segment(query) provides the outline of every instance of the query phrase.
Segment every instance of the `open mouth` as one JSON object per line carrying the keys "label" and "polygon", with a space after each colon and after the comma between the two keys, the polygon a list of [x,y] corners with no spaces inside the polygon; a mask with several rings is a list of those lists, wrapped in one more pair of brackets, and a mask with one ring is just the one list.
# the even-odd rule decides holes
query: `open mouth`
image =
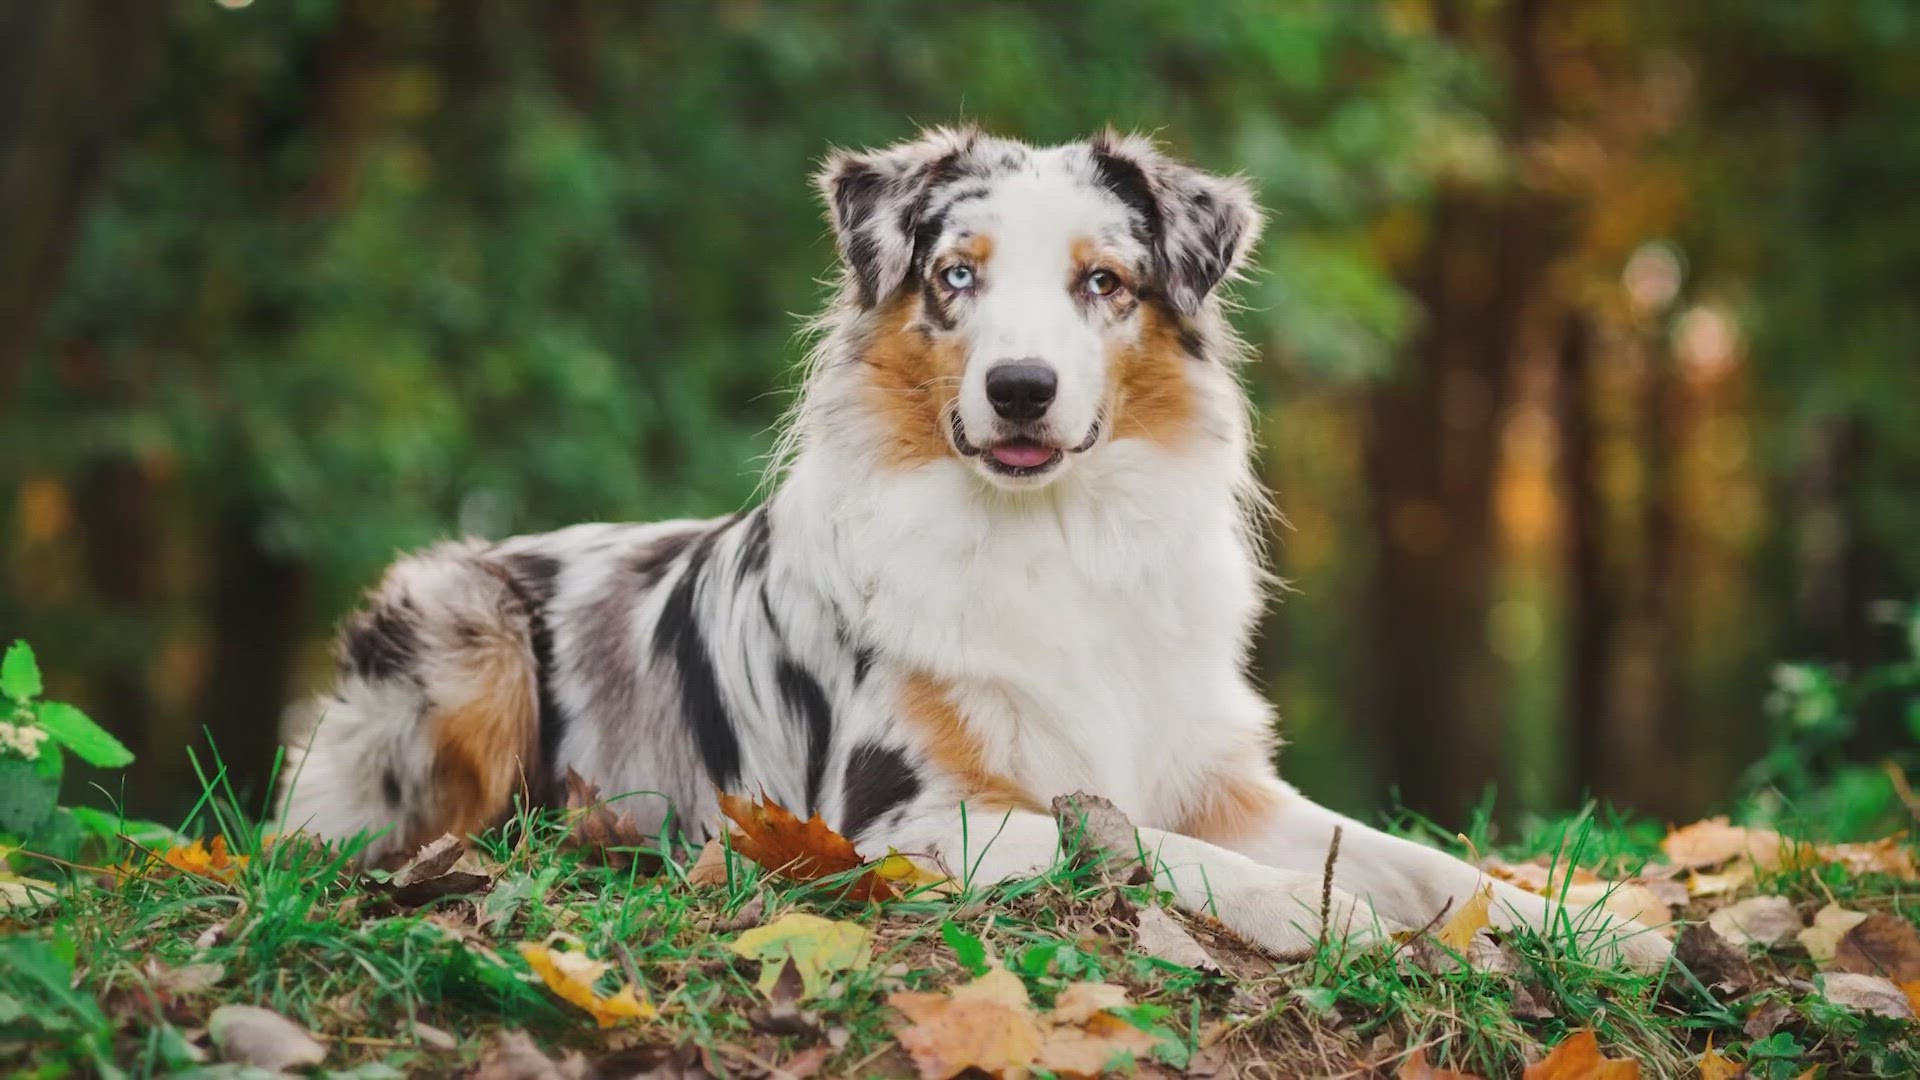
{"label": "open mouth", "polygon": [[984,446],[974,444],[968,439],[958,412],[949,416],[955,448],[965,457],[981,457],[984,465],[995,474],[1016,478],[1040,475],[1057,466],[1068,453],[1084,453],[1097,442],[1102,430],[1102,421],[1097,417],[1083,441],[1074,447],[1063,449],[1036,438],[1016,436]]}

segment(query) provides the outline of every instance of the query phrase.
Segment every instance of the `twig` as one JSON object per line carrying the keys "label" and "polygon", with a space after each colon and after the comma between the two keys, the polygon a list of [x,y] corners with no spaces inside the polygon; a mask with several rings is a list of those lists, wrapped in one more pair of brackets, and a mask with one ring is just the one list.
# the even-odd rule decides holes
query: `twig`
{"label": "twig", "polygon": [[1325,945],[1329,929],[1334,873],[1343,833],[1343,826],[1336,824],[1333,830],[1324,865],[1320,909],[1321,945]]}
{"label": "twig", "polygon": [[1916,819],[1920,819],[1920,798],[1912,789],[1899,765],[1890,759],[1882,764],[1897,795]]}

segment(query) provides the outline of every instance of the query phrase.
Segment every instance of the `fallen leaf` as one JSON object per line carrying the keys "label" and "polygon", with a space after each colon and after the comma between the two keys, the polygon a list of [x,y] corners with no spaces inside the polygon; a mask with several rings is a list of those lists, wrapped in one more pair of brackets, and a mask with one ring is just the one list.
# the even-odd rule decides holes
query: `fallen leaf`
{"label": "fallen leaf", "polygon": [[1768,1001],[1753,1010],[1743,1024],[1742,1029],[1747,1038],[1757,1041],[1764,1039],[1773,1034],[1783,1024],[1794,1017],[1794,1010],[1784,1003],[1777,1001]]}
{"label": "fallen leaf", "polygon": [[1700,1080],[1735,1080],[1745,1074],[1744,1068],[1714,1050],[1711,1033],[1699,1064]]}
{"label": "fallen leaf", "polygon": [[1776,832],[1730,825],[1728,817],[1720,816],[1703,820],[1670,832],[1662,841],[1661,846],[1668,859],[1675,865],[1692,869],[1718,866],[1743,857],[1764,868],[1778,867],[1784,839]]}
{"label": "fallen leaf", "polygon": [[1572,1033],[1539,1062],[1526,1066],[1523,1080],[1637,1080],[1641,1071],[1638,1062],[1628,1059],[1607,1059],[1600,1052],[1595,1034],[1591,1029],[1582,1029]]}
{"label": "fallen leaf", "polygon": [[724,886],[728,880],[726,846],[718,839],[708,841],[703,847],[693,866],[688,870],[687,881],[691,886]]}
{"label": "fallen leaf", "polygon": [[1735,945],[1757,944],[1771,946],[1799,932],[1802,927],[1801,920],[1791,901],[1781,896],[1760,896],[1743,900],[1714,911],[1708,918],[1708,925],[1723,938]]}
{"label": "fallen leaf", "polygon": [[443,1051],[453,1051],[458,1049],[458,1040],[451,1033],[416,1020],[406,1029],[420,1045]]}
{"label": "fallen leaf", "polygon": [[907,855],[890,848],[888,855],[873,864],[871,873],[896,886],[904,895],[920,892],[936,895],[953,895],[959,891],[959,886],[945,874],[923,865]]}
{"label": "fallen leaf", "polygon": [[1454,1070],[1434,1067],[1428,1060],[1424,1047],[1417,1047],[1403,1060],[1400,1070],[1395,1074],[1396,1080],[1482,1080],[1477,1074]]}
{"label": "fallen leaf", "polygon": [[1920,1014],[1920,980],[1902,983],[1899,987],[1908,999],[1910,1006],[1915,1010],[1916,1014]]}
{"label": "fallen leaf", "polygon": [[1815,914],[1811,926],[1799,932],[1797,939],[1816,963],[1823,965],[1833,960],[1840,940],[1845,934],[1867,918],[1866,914],[1845,909],[1834,903],[1830,903]]}
{"label": "fallen leaf", "polygon": [[646,849],[650,838],[640,830],[631,813],[623,809],[617,810],[600,796],[597,786],[586,780],[570,766],[565,777],[566,799],[565,807],[571,828],[561,843],[562,849],[583,851],[600,864],[626,870],[636,865],[655,865],[659,857]]}
{"label": "fallen leaf", "polygon": [[1920,934],[1907,919],[1888,913],[1873,913],[1848,930],[1840,939],[1830,966],[1831,970],[1884,976],[1897,983],[1920,982]]}
{"label": "fallen leaf", "polygon": [[1688,893],[1695,897],[1715,896],[1735,892],[1753,883],[1756,877],[1755,869],[1749,861],[1741,860],[1729,866],[1724,872],[1712,873],[1690,873],[1686,885]]}
{"label": "fallen leaf", "polygon": [[[588,1080],[711,1080],[714,1074],[706,1052],[696,1045],[688,1044],[681,1046],[632,1046],[597,1059],[586,1072]],[[782,1072],[763,1073],[757,1069],[750,1075],[765,1075],[771,1080],[780,1080]]]}
{"label": "fallen leaf", "polygon": [[481,870],[476,859],[472,859],[465,840],[451,834],[446,834],[423,847],[397,869],[384,877],[368,877],[370,889],[401,907],[419,907],[445,897],[483,891],[492,885],[492,875]]}
{"label": "fallen leaf", "polygon": [[577,1051],[569,1054],[564,1061],[556,1063],[537,1047],[526,1033],[521,1031],[507,1031],[494,1038],[470,1080],[587,1080],[588,1068],[584,1059]]}
{"label": "fallen leaf", "polygon": [[1710,989],[1731,994],[1744,992],[1753,985],[1753,973],[1743,947],[1732,942],[1707,925],[1691,924],[1683,929],[1676,944],[1676,956],[1699,981]]}
{"label": "fallen leaf", "polygon": [[913,1022],[898,1035],[923,1078],[945,1080],[973,1067],[995,1077],[1023,1077],[1036,1068],[1062,1077],[1095,1077],[1119,1061],[1144,1059],[1156,1045],[1156,1038],[1114,1014],[1129,1005],[1124,987],[1102,983],[1071,984],[1057,995],[1055,1008],[1043,1016],[1034,1015],[1026,990],[1017,976],[997,967],[946,994],[901,992],[891,996],[888,1002]]}
{"label": "fallen leaf", "polygon": [[1884,874],[1910,881],[1920,879],[1912,851],[1906,843],[1906,834],[1902,832],[1870,842],[1824,845],[1819,852],[1826,861],[1846,867],[1853,874]]}
{"label": "fallen leaf", "polygon": [[1028,1068],[1039,1055],[1044,1035],[1037,1018],[1032,1014],[1026,989],[1017,976],[998,967],[947,994],[901,991],[890,996],[888,1003],[912,1022],[898,1036],[922,1077],[945,1080],[973,1067],[997,1077]]}
{"label": "fallen leaf", "polygon": [[224,979],[227,970],[222,964],[203,962],[168,968],[152,958],[141,968],[150,985],[157,991],[170,997],[190,997],[208,993]]}
{"label": "fallen leaf", "polygon": [[222,1006],[214,1010],[208,1021],[208,1034],[226,1060],[244,1066],[251,1066],[275,1073],[321,1064],[326,1059],[326,1050],[300,1025],[268,1009],[238,1004]]}
{"label": "fallen leaf", "polygon": [[1479,888],[1447,921],[1433,936],[1453,951],[1463,956],[1467,954],[1474,934],[1490,925],[1489,911],[1492,898],[1493,887],[1489,884]]}
{"label": "fallen leaf", "polygon": [[774,1073],[774,1080],[779,1080],[783,1077],[789,1080],[806,1080],[818,1074],[834,1051],[829,1046],[816,1046],[796,1053],[778,1066]]}
{"label": "fallen leaf", "polygon": [[[803,883],[855,870],[865,864],[850,841],[830,828],[817,813],[804,823],[778,803],[764,798],[755,800],[722,792],[718,794],[720,809],[741,830],[732,834],[733,849],[778,876]],[[896,885],[870,870],[854,880],[845,895],[854,900],[890,900],[902,894]]]}
{"label": "fallen leaf", "polygon": [[738,956],[761,961],[762,967],[757,986],[769,999],[784,969],[791,966],[801,981],[800,999],[816,997],[825,990],[837,972],[863,969],[871,957],[871,933],[865,926],[792,911],[771,923],[745,932],[728,946]]}
{"label": "fallen leaf", "polygon": [[226,883],[232,882],[237,874],[249,862],[246,855],[231,855],[224,836],[215,836],[210,843],[198,838],[186,846],[171,846],[161,853],[162,862],[171,869],[204,877]]}
{"label": "fallen leaf", "polygon": [[1516,1018],[1540,1020],[1555,1017],[1556,1013],[1549,1003],[1550,997],[1543,988],[1530,987],[1522,982],[1514,986],[1511,1003],[1511,1011]]}
{"label": "fallen leaf", "polygon": [[1850,1011],[1900,1019],[1913,1019],[1916,1013],[1905,992],[1887,979],[1877,976],[1844,972],[1828,972],[1821,976],[1821,994],[1829,1001]]}
{"label": "fallen leaf", "polygon": [[1552,866],[1534,862],[1522,863],[1510,863],[1491,857],[1482,862],[1481,867],[1488,875],[1539,895],[1555,895],[1570,884],[1584,884],[1601,880],[1595,873],[1575,865],[1563,862]]}
{"label": "fallen leaf", "polygon": [[1219,966],[1196,940],[1162,908],[1155,906],[1142,908],[1137,915],[1136,948],[1147,955],[1166,962],[1211,973],[1220,973]]}
{"label": "fallen leaf", "polygon": [[1126,815],[1107,799],[1080,791],[1051,799],[1050,810],[1065,842],[1071,848],[1073,865],[1096,867],[1101,873],[1130,884],[1146,883],[1152,877],[1140,861],[1140,849],[1136,829]]}
{"label": "fallen leaf", "polygon": [[[632,984],[624,984],[612,994],[603,994],[596,986],[612,965],[604,961],[591,959],[581,950],[579,941],[563,934],[554,934],[546,944],[521,943],[520,953],[552,992],[590,1014],[602,1028],[610,1027],[626,1019],[648,1019],[655,1015],[655,1009]],[[553,948],[556,943],[569,947]]]}
{"label": "fallen leaf", "polygon": [[54,883],[38,879],[13,875],[5,871],[4,863],[0,863],[0,913],[16,916],[25,916],[56,904],[58,900],[58,887]]}

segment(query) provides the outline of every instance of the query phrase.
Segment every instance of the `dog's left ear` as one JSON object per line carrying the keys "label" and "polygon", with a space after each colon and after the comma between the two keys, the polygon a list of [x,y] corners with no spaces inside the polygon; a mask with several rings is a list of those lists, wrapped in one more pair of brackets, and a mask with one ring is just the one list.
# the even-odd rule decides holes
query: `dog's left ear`
{"label": "dog's left ear", "polygon": [[1242,178],[1213,176],[1162,155],[1147,138],[1107,131],[1091,140],[1091,153],[1097,180],[1138,214],[1154,254],[1156,276],[1171,305],[1183,315],[1194,316],[1219,283],[1236,275],[1260,235],[1263,218],[1251,185]]}
{"label": "dog's left ear", "polygon": [[815,178],[826,205],[842,258],[855,283],[861,306],[871,308],[893,296],[912,268],[916,227],[929,190],[958,171],[980,136],[976,128],[931,128],[916,138],[878,151],[835,151]]}

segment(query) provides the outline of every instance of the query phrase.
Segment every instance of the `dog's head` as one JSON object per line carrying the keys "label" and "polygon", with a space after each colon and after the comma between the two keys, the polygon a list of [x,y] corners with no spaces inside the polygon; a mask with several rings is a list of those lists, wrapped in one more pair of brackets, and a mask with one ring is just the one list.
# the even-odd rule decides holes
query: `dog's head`
{"label": "dog's head", "polygon": [[1196,421],[1192,365],[1204,365],[1217,314],[1216,288],[1238,269],[1259,233],[1261,218],[1250,189],[1241,181],[1206,174],[1161,156],[1147,140],[1107,133],[1086,142],[1041,149],[967,130],[937,129],[882,151],[835,154],[818,177],[845,267],[847,299],[861,330],[850,346],[860,364],[863,400],[878,419],[889,459],[905,467],[947,458],[963,459],[997,487],[1043,487],[1106,442],[1133,437],[1178,444]]}

